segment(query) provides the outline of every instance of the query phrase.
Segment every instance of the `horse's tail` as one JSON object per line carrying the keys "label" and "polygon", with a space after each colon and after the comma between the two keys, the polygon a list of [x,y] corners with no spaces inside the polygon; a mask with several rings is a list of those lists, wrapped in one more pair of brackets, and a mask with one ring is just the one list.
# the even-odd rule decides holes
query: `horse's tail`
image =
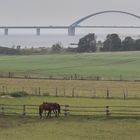
{"label": "horse's tail", "polygon": [[40,118],[42,118],[42,114],[43,110],[41,104],[39,107],[39,112]]}

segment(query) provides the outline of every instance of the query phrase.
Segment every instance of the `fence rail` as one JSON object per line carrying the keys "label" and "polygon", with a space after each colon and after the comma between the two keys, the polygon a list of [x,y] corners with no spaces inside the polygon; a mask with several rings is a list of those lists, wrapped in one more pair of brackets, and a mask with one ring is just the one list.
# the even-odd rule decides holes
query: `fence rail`
{"label": "fence rail", "polygon": [[90,89],[89,88],[75,87],[68,88],[60,87],[53,88],[45,87],[44,88],[38,87],[19,87],[15,88],[6,86],[0,85],[0,95],[9,95],[14,92],[26,92],[30,95],[37,96],[47,96],[64,97],[73,97],[90,98],[98,98],[113,99],[111,98],[118,99],[140,99],[140,89],[136,89],[122,88],[94,88],[94,87]]}
{"label": "fence rail", "polygon": [[[135,116],[140,117],[140,106],[77,106],[61,105],[61,116],[76,115],[82,115],[103,116],[108,116],[106,117],[113,116]],[[12,105],[0,104],[0,115],[14,115],[31,116],[37,116],[39,115],[38,110],[39,105]],[[52,115],[54,115],[53,113]]]}
{"label": "fence rail", "polygon": [[28,74],[23,73],[9,72],[1,72],[0,74],[0,78],[10,78],[25,79],[42,79],[57,80],[95,80],[100,81],[98,80],[102,81],[106,80],[113,81],[132,81],[130,80],[136,81],[140,81],[140,78],[137,74],[137,77],[133,76],[127,77],[126,76],[121,74],[117,76],[110,78],[112,77],[104,77],[100,75],[93,75],[89,76],[77,74],[76,73],[74,74],[69,75],[71,74],[69,74],[65,75],[67,74],[63,75],[65,74],[53,75],[54,74],[48,75],[41,75],[40,73],[30,74],[32,73]]}

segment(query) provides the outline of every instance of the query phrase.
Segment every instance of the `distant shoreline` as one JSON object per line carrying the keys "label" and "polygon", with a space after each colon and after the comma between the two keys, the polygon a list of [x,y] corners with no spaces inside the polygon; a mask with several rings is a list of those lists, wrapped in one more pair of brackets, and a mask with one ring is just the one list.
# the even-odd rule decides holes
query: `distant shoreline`
{"label": "distant shoreline", "polygon": [[[80,38],[87,34],[78,34],[74,36],[69,36],[66,34],[45,34],[38,36],[37,36],[34,34],[11,34],[7,36],[0,34],[0,46],[3,46],[10,47],[10,48],[14,46],[21,45],[21,47],[25,47],[29,48],[34,47],[34,48],[39,47],[50,47],[54,44],[59,42],[60,43],[61,43],[64,48],[70,47],[74,47],[69,44],[73,43],[78,44]],[[122,38],[122,39],[127,36],[130,36],[135,39],[140,38],[140,35],[138,34],[119,34],[120,38]],[[96,34],[97,38],[97,42],[99,40],[104,41],[104,38],[105,40],[107,34]]]}

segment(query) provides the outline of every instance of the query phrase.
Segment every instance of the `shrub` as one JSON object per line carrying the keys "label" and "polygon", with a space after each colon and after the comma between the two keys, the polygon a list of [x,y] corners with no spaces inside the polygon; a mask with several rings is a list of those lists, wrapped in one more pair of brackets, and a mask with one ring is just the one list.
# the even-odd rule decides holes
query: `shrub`
{"label": "shrub", "polygon": [[18,92],[14,92],[10,94],[12,97],[23,97],[28,95],[28,93],[24,91],[16,91]]}
{"label": "shrub", "polygon": [[50,94],[48,93],[43,93],[43,96],[50,96]]}

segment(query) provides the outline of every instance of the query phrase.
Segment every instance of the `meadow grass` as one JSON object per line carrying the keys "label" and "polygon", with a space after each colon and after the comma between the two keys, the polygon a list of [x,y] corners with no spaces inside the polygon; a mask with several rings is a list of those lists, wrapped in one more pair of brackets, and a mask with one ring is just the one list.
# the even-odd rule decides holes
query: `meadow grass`
{"label": "meadow grass", "polygon": [[[128,113],[134,113],[136,114],[139,110],[138,106],[140,106],[139,100],[124,100],[126,101],[119,99],[101,99],[83,98],[73,98],[55,97],[34,97],[30,96],[30,97],[11,98],[0,98],[0,103],[6,105],[11,106],[13,109],[5,109],[4,113],[5,112],[11,112],[15,113],[15,112],[22,116],[23,112],[23,105],[26,105],[26,112],[27,116],[38,116],[39,118],[38,109],[39,105],[43,103],[44,102],[56,102],[63,106],[61,106],[61,116],[63,116],[65,112],[64,113],[64,105],[68,105],[71,106],[67,109],[71,109],[70,110],[68,114],[70,113],[70,115],[85,115],[102,116],[106,116],[106,106],[110,106],[110,110],[111,116],[118,116],[113,113],[119,113],[116,111],[111,111],[114,110],[123,110],[123,109]],[[73,108],[73,106],[85,107],[89,107],[81,109],[83,108],[78,109],[79,108]],[[130,108],[123,108],[118,106],[127,106]],[[37,105],[35,106],[29,106],[27,105]],[[88,108],[90,107],[95,107],[95,108]],[[111,106],[116,106],[115,108]],[[95,113],[91,111],[96,111]],[[21,105],[19,106],[15,106],[16,105]],[[98,111],[102,111],[103,112],[98,112]],[[34,113],[35,114],[30,114],[30,113]],[[96,107],[100,107],[98,108],[97,109]],[[134,109],[132,108],[133,106],[134,108]],[[79,112],[80,109],[81,112]],[[117,115],[120,116],[120,115],[121,114]],[[84,111],[87,110],[86,112]],[[14,106],[12,106],[13,104]],[[6,106],[4,107],[6,108]],[[75,110],[79,110],[77,111]],[[87,112],[88,111],[90,112]],[[133,112],[130,112],[131,111]]]}
{"label": "meadow grass", "polygon": [[41,103],[46,101],[51,102],[57,102],[62,105],[79,106],[139,106],[140,104],[139,100],[135,100],[131,99],[127,100],[119,99],[102,99],[86,98],[74,98],[58,97],[47,97],[43,96],[39,97],[33,96],[26,96],[28,97],[11,98],[0,98],[0,103],[2,104],[21,105],[25,104],[29,105],[27,104],[34,105],[40,105]]}
{"label": "meadow grass", "polygon": [[14,72],[16,76],[17,75],[26,75],[42,77],[47,77],[51,75],[57,76],[62,75],[71,75],[78,74],[84,76],[99,76],[103,79],[120,79],[120,75],[121,75],[123,79],[135,80],[139,80],[140,76],[139,71],[140,67],[139,62],[140,64],[140,52],[108,52],[106,53],[94,53],[72,54],[63,54],[41,55],[19,56],[0,56],[0,71],[1,73],[10,72]]}
{"label": "meadow grass", "polygon": [[87,140],[135,140],[139,140],[140,135],[139,130],[140,132],[140,119],[124,118],[123,119],[111,118],[113,119],[88,117],[76,116],[62,117],[58,118],[44,119],[41,120],[37,118],[25,118],[13,116],[14,117],[5,116],[4,118],[0,117],[0,140],[29,140],[27,139],[34,140],[46,139],[49,140],[82,140],[80,139]]}
{"label": "meadow grass", "polygon": [[[4,116],[0,115],[0,140],[39,140],[43,139],[52,140],[104,140],[139,140],[140,136],[140,118],[125,117],[121,118],[112,117],[108,118],[104,116],[104,117],[87,116],[87,114],[84,116],[71,116],[55,118],[47,119],[39,119],[39,117]],[[52,55],[18,56],[0,56],[0,72],[13,72],[17,74],[26,74],[44,77],[51,75],[60,75],[79,74],[85,76],[93,75],[97,76],[98,75],[105,79],[105,78],[116,79],[121,75],[125,78],[131,80],[136,79],[140,79],[139,68],[140,70],[140,52],[115,52],[113,53],[78,54],[60,55]],[[108,87],[113,95],[111,96],[118,96],[119,93],[122,98],[123,89],[128,90],[128,95],[139,97],[140,86],[140,82],[126,81],[94,81],[66,80],[58,81],[60,80],[55,80],[17,79],[9,79],[1,78],[0,81],[1,89],[0,87],[1,94],[3,91],[2,86],[7,87],[8,93],[15,91],[20,91],[24,89],[30,93],[34,92],[37,88],[41,87],[41,93],[48,93],[54,95],[57,87],[58,89],[58,94],[64,94],[64,87],[66,91],[66,95],[71,95],[72,89],[75,88],[76,97],[79,90],[80,95],[92,94],[91,90],[96,89],[96,95],[105,94]],[[106,99],[84,98],[74,98],[42,96],[37,97],[35,96],[26,96],[28,97],[14,98],[0,98],[0,104],[18,105],[29,104],[36,105],[40,105],[44,101],[53,102],[57,102],[62,105],[89,106],[139,106],[140,104],[138,98],[137,100],[129,99],[125,100],[121,99]]]}
{"label": "meadow grass", "polygon": [[[57,90],[57,96],[72,96],[73,92],[74,94],[74,96],[79,97],[77,96],[90,97],[101,97],[105,98],[106,97],[107,89],[108,89],[110,93],[110,97],[119,98],[124,98],[124,93],[126,94],[126,98],[140,98],[140,82],[128,81],[98,81],[78,80],[49,80],[29,79],[23,79],[5,78],[0,78],[0,92],[2,93],[4,92],[9,93],[17,91],[21,91],[23,90],[30,94],[38,94],[39,87],[40,89],[40,93],[41,95],[45,95],[56,96],[56,88]],[[4,90],[3,88],[4,85]]]}
{"label": "meadow grass", "polygon": [[[101,139],[108,140],[139,140],[140,134],[139,135],[140,127],[140,118],[130,117],[105,117],[105,115],[102,117],[96,117],[96,115],[88,116],[85,112],[85,116],[69,116],[65,117],[61,116],[58,118],[53,117],[49,119],[39,119],[39,116],[37,117],[10,116],[0,116],[0,140],[29,140],[27,139],[34,140],[46,139],[49,140],[82,140],[80,139],[89,140],[103,140]],[[108,99],[75,98],[53,97],[44,97],[28,96],[30,97],[12,98],[0,98],[0,103],[4,104],[15,105],[31,104],[36,105],[40,105],[44,101],[53,102],[57,102],[64,105],[64,104],[76,106],[104,106],[108,105],[115,106],[139,106],[139,100],[128,100],[112,99],[106,100]]]}

